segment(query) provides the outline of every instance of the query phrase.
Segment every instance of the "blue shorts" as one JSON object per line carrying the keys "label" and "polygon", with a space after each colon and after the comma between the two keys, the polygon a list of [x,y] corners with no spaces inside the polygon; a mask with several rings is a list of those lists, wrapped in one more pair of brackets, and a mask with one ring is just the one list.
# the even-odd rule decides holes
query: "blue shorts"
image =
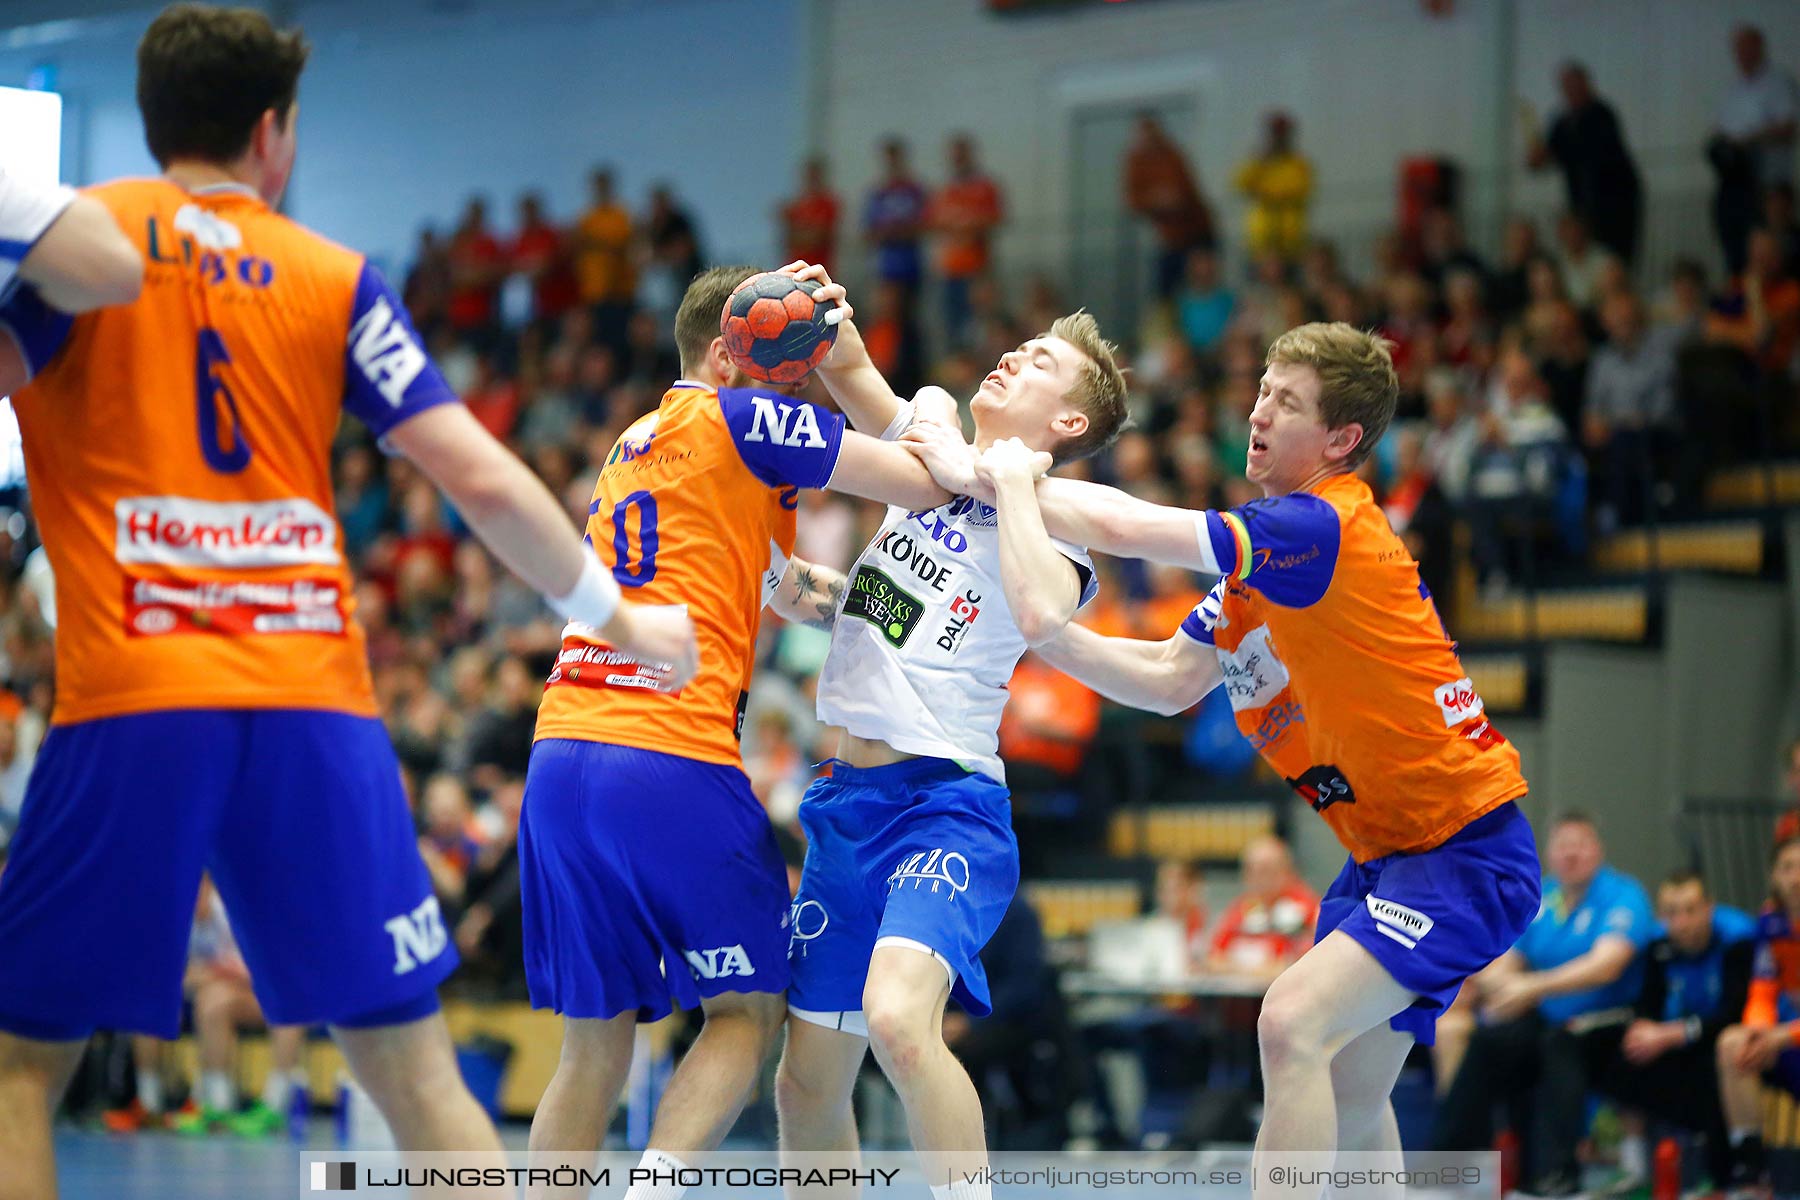
{"label": "blue shorts", "polygon": [[1535,841],[1528,820],[1510,801],[1470,823],[1439,846],[1419,854],[1392,854],[1361,864],[1349,860],[1321,900],[1316,939],[1340,929],[1373,954],[1395,980],[1418,995],[1412,1006],[1393,1017],[1389,1025],[1426,1045],[1435,1042],[1435,1020],[1455,998],[1463,982],[1510,949],[1539,911],[1541,874]]}
{"label": "blue shorts", "polygon": [[1018,845],[1011,826],[1009,794],[1004,785],[945,760],[925,758],[865,770],[837,763],[831,776],[813,782],[798,811],[809,845],[792,918],[790,1011],[807,1020],[866,1035],[860,1014],[869,965],[876,943],[892,941],[932,953],[950,972],[953,996],[971,1015],[986,1016],[991,1010],[987,981],[979,956],[1013,900],[1019,877]]}
{"label": "blue shorts", "polygon": [[458,965],[418,850],[392,746],[380,721],[341,713],[292,710],[182,710],[120,716],[52,728],[35,764],[0,889],[0,1029],[39,1040],[74,1040],[101,1028],[177,1037],[190,929],[203,869],[216,884],[264,1013],[272,1024],[387,1024],[436,1012],[436,987]]}
{"label": "blue shorts", "polygon": [[607,1018],[632,1011],[648,1022],[726,992],[781,993],[788,985],[786,916],[789,908],[788,876],[772,827],[741,769],[650,751],[576,739],[538,740],[531,755],[519,832],[525,963],[532,1004],[574,1018]]}

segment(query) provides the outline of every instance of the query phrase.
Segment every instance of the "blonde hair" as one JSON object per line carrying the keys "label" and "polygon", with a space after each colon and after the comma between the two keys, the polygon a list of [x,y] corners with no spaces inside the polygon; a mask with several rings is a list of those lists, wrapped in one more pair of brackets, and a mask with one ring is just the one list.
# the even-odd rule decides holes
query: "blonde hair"
{"label": "blonde hair", "polygon": [[1335,430],[1354,423],[1362,426],[1362,438],[1344,461],[1353,470],[1369,457],[1392,420],[1397,405],[1399,385],[1391,354],[1392,342],[1343,322],[1316,322],[1295,327],[1278,337],[1268,348],[1265,364],[1279,363],[1310,366],[1321,379],[1321,415],[1327,428]]}
{"label": "blonde hair", "polygon": [[1094,316],[1082,309],[1054,321],[1043,337],[1058,338],[1068,343],[1089,360],[1081,366],[1077,380],[1065,396],[1088,417],[1088,428],[1080,435],[1066,439],[1055,448],[1052,456],[1059,465],[1093,455],[1112,443],[1125,428],[1127,386],[1123,371],[1116,361],[1117,347],[1105,339]]}

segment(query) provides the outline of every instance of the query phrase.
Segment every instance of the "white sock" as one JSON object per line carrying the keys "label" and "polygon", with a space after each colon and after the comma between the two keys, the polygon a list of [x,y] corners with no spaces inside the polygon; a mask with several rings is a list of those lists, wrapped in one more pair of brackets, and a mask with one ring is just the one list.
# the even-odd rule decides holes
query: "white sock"
{"label": "white sock", "polygon": [[236,1106],[236,1091],[230,1076],[225,1071],[202,1071],[199,1091],[201,1104],[205,1107],[222,1112],[232,1112]]}
{"label": "white sock", "polygon": [[286,1113],[293,1100],[295,1089],[303,1089],[307,1086],[305,1073],[297,1069],[286,1071],[272,1069],[266,1078],[261,1100],[264,1105],[278,1112]]}
{"label": "white sock", "polygon": [[984,1180],[958,1179],[946,1184],[932,1186],[931,1190],[934,1200],[991,1200],[992,1196],[991,1184]]}
{"label": "white sock", "polygon": [[136,1097],[141,1107],[148,1113],[162,1113],[164,1106],[164,1095],[163,1082],[159,1073],[154,1070],[138,1070],[136,1077]]}
{"label": "white sock", "polygon": [[1754,1128],[1733,1128],[1729,1134],[1729,1139],[1732,1146],[1738,1146],[1750,1138],[1760,1136],[1760,1129]]}
{"label": "white sock", "polygon": [[634,1181],[625,1193],[624,1200],[680,1200],[686,1190],[686,1186],[668,1177],[670,1173],[688,1169],[688,1165],[675,1156],[656,1149],[646,1149],[638,1165],[639,1169],[662,1173],[663,1179]]}
{"label": "white sock", "polygon": [[1626,1176],[1634,1178],[1646,1178],[1649,1174],[1649,1156],[1647,1142],[1643,1135],[1628,1135],[1621,1139],[1619,1150],[1619,1164],[1622,1171]]}

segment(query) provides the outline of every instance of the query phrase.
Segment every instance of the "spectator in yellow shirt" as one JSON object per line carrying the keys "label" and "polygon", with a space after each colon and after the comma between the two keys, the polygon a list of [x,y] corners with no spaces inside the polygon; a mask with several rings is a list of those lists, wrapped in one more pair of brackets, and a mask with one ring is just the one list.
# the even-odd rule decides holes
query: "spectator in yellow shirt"
{"label": "spectator in yellow shirt", "polygon": [[1235,186],[1253,202],[1247,217],[1247,242],[1253,258],[1273,251],[1291,262],[1303,251],[1307,240],[1306,211],[1313,185],[1311,164],[1293,148],[1293,120],[1286,112],[1271,112],[1266,123],[1267,141],[1261,153],[1245,161],[1236,172]]}
{"label": "spectator in yellow shirt", "polygon": [[582,301],[592,309],[597,337],[607,345],[621,346],[637,287],[632,256],[634,229],[630,212],[615,198],[613,173],[608,167],[596,168],[591,177],[593,201],[574,229],[576,275]]}

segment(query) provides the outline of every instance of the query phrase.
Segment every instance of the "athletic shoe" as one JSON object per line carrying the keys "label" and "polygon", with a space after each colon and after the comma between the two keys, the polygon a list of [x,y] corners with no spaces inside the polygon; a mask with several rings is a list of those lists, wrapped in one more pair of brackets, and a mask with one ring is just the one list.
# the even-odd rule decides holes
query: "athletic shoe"
{"label": "athletic shoe", "polygon": [[200,1104],[196,1110],[179,1113],[169,1121],[169,1127],[180,1136],[205,1136],[223,1127],[232,1114]]}
{"label": "athletic shoe", "polygon": [[235,1135],[248,1139],[259,1140],[286,1133],[287,1121],[284,1115],[258,1100],[245,1110],[231,1115],[225,1119],[225,1126]]}
{"label": "athletic shoe", "polygon": [[118,1134],[136,1133],[147,1126],[160,1127],[164,1115],[148,1111],[138,1099],[134,1098],[125,1107],[105,1111],[101,1117],[102,1126],[110,1132]]}

